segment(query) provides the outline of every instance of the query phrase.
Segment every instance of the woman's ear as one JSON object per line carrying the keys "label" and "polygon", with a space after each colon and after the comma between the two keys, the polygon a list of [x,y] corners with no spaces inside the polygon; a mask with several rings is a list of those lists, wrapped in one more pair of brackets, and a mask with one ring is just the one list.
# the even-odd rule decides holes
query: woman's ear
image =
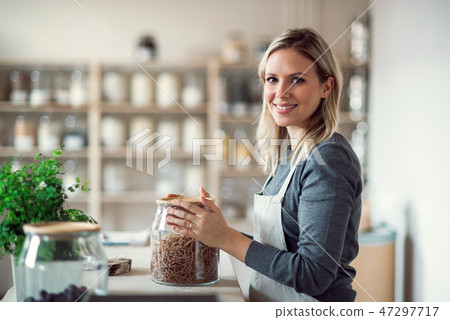
{"label": "woman's ear", "polygon": [[323,90],[321,96],[321,98],[327,98],[331,92],[334,85],[334,78],[331,76],[329,76],[323,85]]}

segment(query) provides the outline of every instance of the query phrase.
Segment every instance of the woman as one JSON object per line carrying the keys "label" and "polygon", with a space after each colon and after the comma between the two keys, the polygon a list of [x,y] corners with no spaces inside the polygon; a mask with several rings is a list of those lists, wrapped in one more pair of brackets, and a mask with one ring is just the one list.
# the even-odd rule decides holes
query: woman
{"label": "woman", "polygon": [[261,61],[259,68],[259,76],[264,84],[263,108],[257,133],[257,139],[266,139],[263,149],[268,165],[269,177],[260,194],[255,195],[254,239],[242,234],[228,226],[219,208],[205,198],[210,195],[201,187],[201,201],[210,210],[205,210],[179,200],[174,200],[174,205],[183,207],[195,214],[190,214],[172,209],[174,230],[198,240],[209,246],[220,248],[243,262],[254,270],[250,283],[250,301],[354,301],[356,294],[351,285],[356,271],[349,265],[358,253],[357,235],[361,210],[361,192],[362,186],[359,161],[345,138],[335,132],[342,79],[341,73],[333,56],[324,40],[311,29],[291,29],[274,39]]}

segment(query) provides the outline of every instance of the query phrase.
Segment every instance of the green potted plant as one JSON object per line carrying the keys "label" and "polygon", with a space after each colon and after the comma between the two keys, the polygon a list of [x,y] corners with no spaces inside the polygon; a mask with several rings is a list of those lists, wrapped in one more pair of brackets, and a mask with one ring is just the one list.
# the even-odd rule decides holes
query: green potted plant
{"label": "green potted plant", "polygon": [[13,169],[15,159],[5,162],[0,169],[0,258],[8,254],[17,257],[20,253],[24,239],[24,233],[22,227],[26,224],[57,221],[79,221],[96,223],[94,219],[86,215],[80,210],[67,207],[68,192],[74,192],[79,188],[85,192],[89,192],[88,182],[81,184],[78,176],[72,186],[65,189],[61,177],[65,173],[61,172],[62,163],[57,158],[61,156],[64,145],[53,151],[51,156],[45,156],[39,153],[34,158],[33,162],[23,166],[17,170]]}

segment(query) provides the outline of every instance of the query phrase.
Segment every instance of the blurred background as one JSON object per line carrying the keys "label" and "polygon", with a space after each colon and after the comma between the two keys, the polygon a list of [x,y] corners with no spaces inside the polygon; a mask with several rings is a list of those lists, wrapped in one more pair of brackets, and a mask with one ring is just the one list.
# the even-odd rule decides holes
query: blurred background
{"label": "blurred background", "polygon": [[[28,162],[36,152],[47,152],[62,143],[66,146],[63,162],[68,186],[78,176],[90,181],[92,193],[71,195],[70,204],[97,218],[105,231],[140,231],[151,223],[155,211],[154,200],[169,192],[195,194],[203,184],[217,200],[229,222],[245,231],[251,231],[252,197],[265,179],[254,158],[247,164],[242,164],[251,153],[241,139],[251,139],[258,113],[261,89],[256,78],[258,59],[271,39],[289,27],[312,27],[323,35],[342,65],[346,82],[340,113],[339,130],[351,143],[361,160],[365,185],[363,217],[360,233],[360,254],[355,264],[358,271],[356,287],[360,301],[450,301],[450,278],[446,272],[450,259],[450,167],[450,145],[448,87],[450,41],[449,2],[445,0],[283,0],[211,1],[201,0],[137,1],[115,1],[0,0],[0,162],[14,155],[23,155],[17,165]],[[140,168],[134,157],[132,165],[126,165],[126,142],[145,127],[171,136],[172,158],[169,165],[149,174],[164,154],[145,155]],[[202,158],[200,167],[192,164],[192,138],[223,138],[223,161],[208,161]],[[183,107],[167,97],[148,75],[162,85]],[[4,276],[0,282],[0,297],[11,284]],[[0,266],[7,268],[11,265],[3,259]],[[133,145],[133,152],[144,147]],[[191,115],[199,125],[193,127]]]}

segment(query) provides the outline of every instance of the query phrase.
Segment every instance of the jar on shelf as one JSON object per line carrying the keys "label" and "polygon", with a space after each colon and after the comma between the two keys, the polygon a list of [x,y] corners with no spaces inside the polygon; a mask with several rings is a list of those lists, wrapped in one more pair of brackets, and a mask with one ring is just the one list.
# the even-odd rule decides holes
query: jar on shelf
{"label": "jar on shelf", "polygon": [[104,146],[109,147],[117,147],[124,146],[126,141],[126,132],[125,125],[124,121],[117,117],[109,116],[104,116],[101,121],[101,140]]}
{"label": "jar on shelf", "polygon": [[64,302],[79,301],[91,294],[100,295],[107,295],[108,274],[107,270],[108,266],[107,258],[102,246],[100,236],[100,225],[82,222],[54,222],[52,223],[30,224],[23,226],[25,238],[22,250],[14,263],[14,276],[17,301],[60,301]]}
{"label": "jar on shelf", "polygon": [[9,96],[9,100],[14,104],[23,104],[27,102],[28,96],[28,88],[29,84],[27,76],[25,72],[20,70],[13,70],[10,74],[11,87],[11,91]]}
{"label": "jar on shelf", "polygon": [[[151,250],[152,254],[151,263],[151,277],[154,282],[167,285],[204,285],[216,283],[220,279],[219,262],[219,249],[215,248],[209,247],[194,239],[184,235],[174,232],[169,224],[167,224],[168,208],[174,206],[170,203],[176,197],[170,197],[166,198],[161,198],[156,200],[157,208],[156,215],[151,228]],[[195,205],[205,208],[198,197],[181,197],[182,201],[187,201]],[[178,210],[186,210],[182,208],[174,207]]]}
{"label": "jar on shelf", "polygon": [[148,106],[153,101],[154,81],[149,75],[144,72],[139,71],[132,74],[130,87],[131,99],[132,105],[137,108],[142,108]]}
{"label": "jar on shelf", "polygon": [[64,126],[65,124],[63,143],[67,151],[80,151],[85,147],[86,143],[86,132],[87,130],[85,121],[79,117],[70,114],[65,117],[64,122]]}
{"label": "jar on shelf", "polygon": [[14,137],[14,146],[16,150],[21,151],[31,151],[35,144],[35,127],[34,123],[30,120],[21,115],[20,115],[15,118]]}
{"label": "jar on shelf", "polygon": [[200,117],[186,117],[182,123],[182,147],[185,152],[189,154],[193,154],[199,157],[201,155],[195,152],[199,152],[202,145],[201,141],[194,142],[194,140],[203,140],[205,137],[205,122],[204,118]]}
{"label": "jar on shelf", "polygon": [[76,108],[86,104],[87,100],[87,83],[86,74],[80,70],[76,70],[72,72],[69,93],[69,102],[72,107]]}
{"label": "jar on shelf", "polygon": [[37,70],[33,70],[30,75],[31,84],[31,88],[29,100],[30,100],[30,105],[35,107],[49,102],[51,98],[51,91],[50,78],[49,74],[43,71]]}
{"label": "jar on shelf", "polygon": [[177,104],[180,99],[180,80],[178,75],[174,73],[170,72],[163,72],[158,75],[156,80],[157,84],[156,91],[156,102],[159,108],[166,109]]}
{"label": "jar on shelf", "polygon": [[62,128],[59,121],[52,120],[49,116],[43,115],[40,119],[39,123],[38,132],[38,146],[41,151],[50,151],[57,148],[61,145]]}
{"label": "jar on shelf", "polygon": [[65,105],[69,104],[69,96],[70,98],[69,89],[70,80],[69,73],[61,71],[57,71],[53,73],[52,78],[53,85],[52,92],[52,100],[59,104]]}
{"label": "jar on shelf", "polygon": [[222,58],[224,62],[229,63],[238,63],[242,62],[245,56],[245,52],[246,48],[242,39],[242,35],[240,31],[234,31],[229,34],[228,39],[224,43],[222,47]]}
{"label": "jar on shelf", "polygon": [[103,81],[103,94],[106,100],[112,102],[124,102],[127,98],[127,88],[128,90],[127,80],[124,74],[122,73],[111,71],[109,71],[104,74]]}
{"label": "jar on shelf", "polygon": [[202,78],[200,74],[196,72],[187,72],[183,78],[183,87],[181,96],[183,105],[190,109],[195,109],[201,106],[204,100],[204,96],[203,83]]}

